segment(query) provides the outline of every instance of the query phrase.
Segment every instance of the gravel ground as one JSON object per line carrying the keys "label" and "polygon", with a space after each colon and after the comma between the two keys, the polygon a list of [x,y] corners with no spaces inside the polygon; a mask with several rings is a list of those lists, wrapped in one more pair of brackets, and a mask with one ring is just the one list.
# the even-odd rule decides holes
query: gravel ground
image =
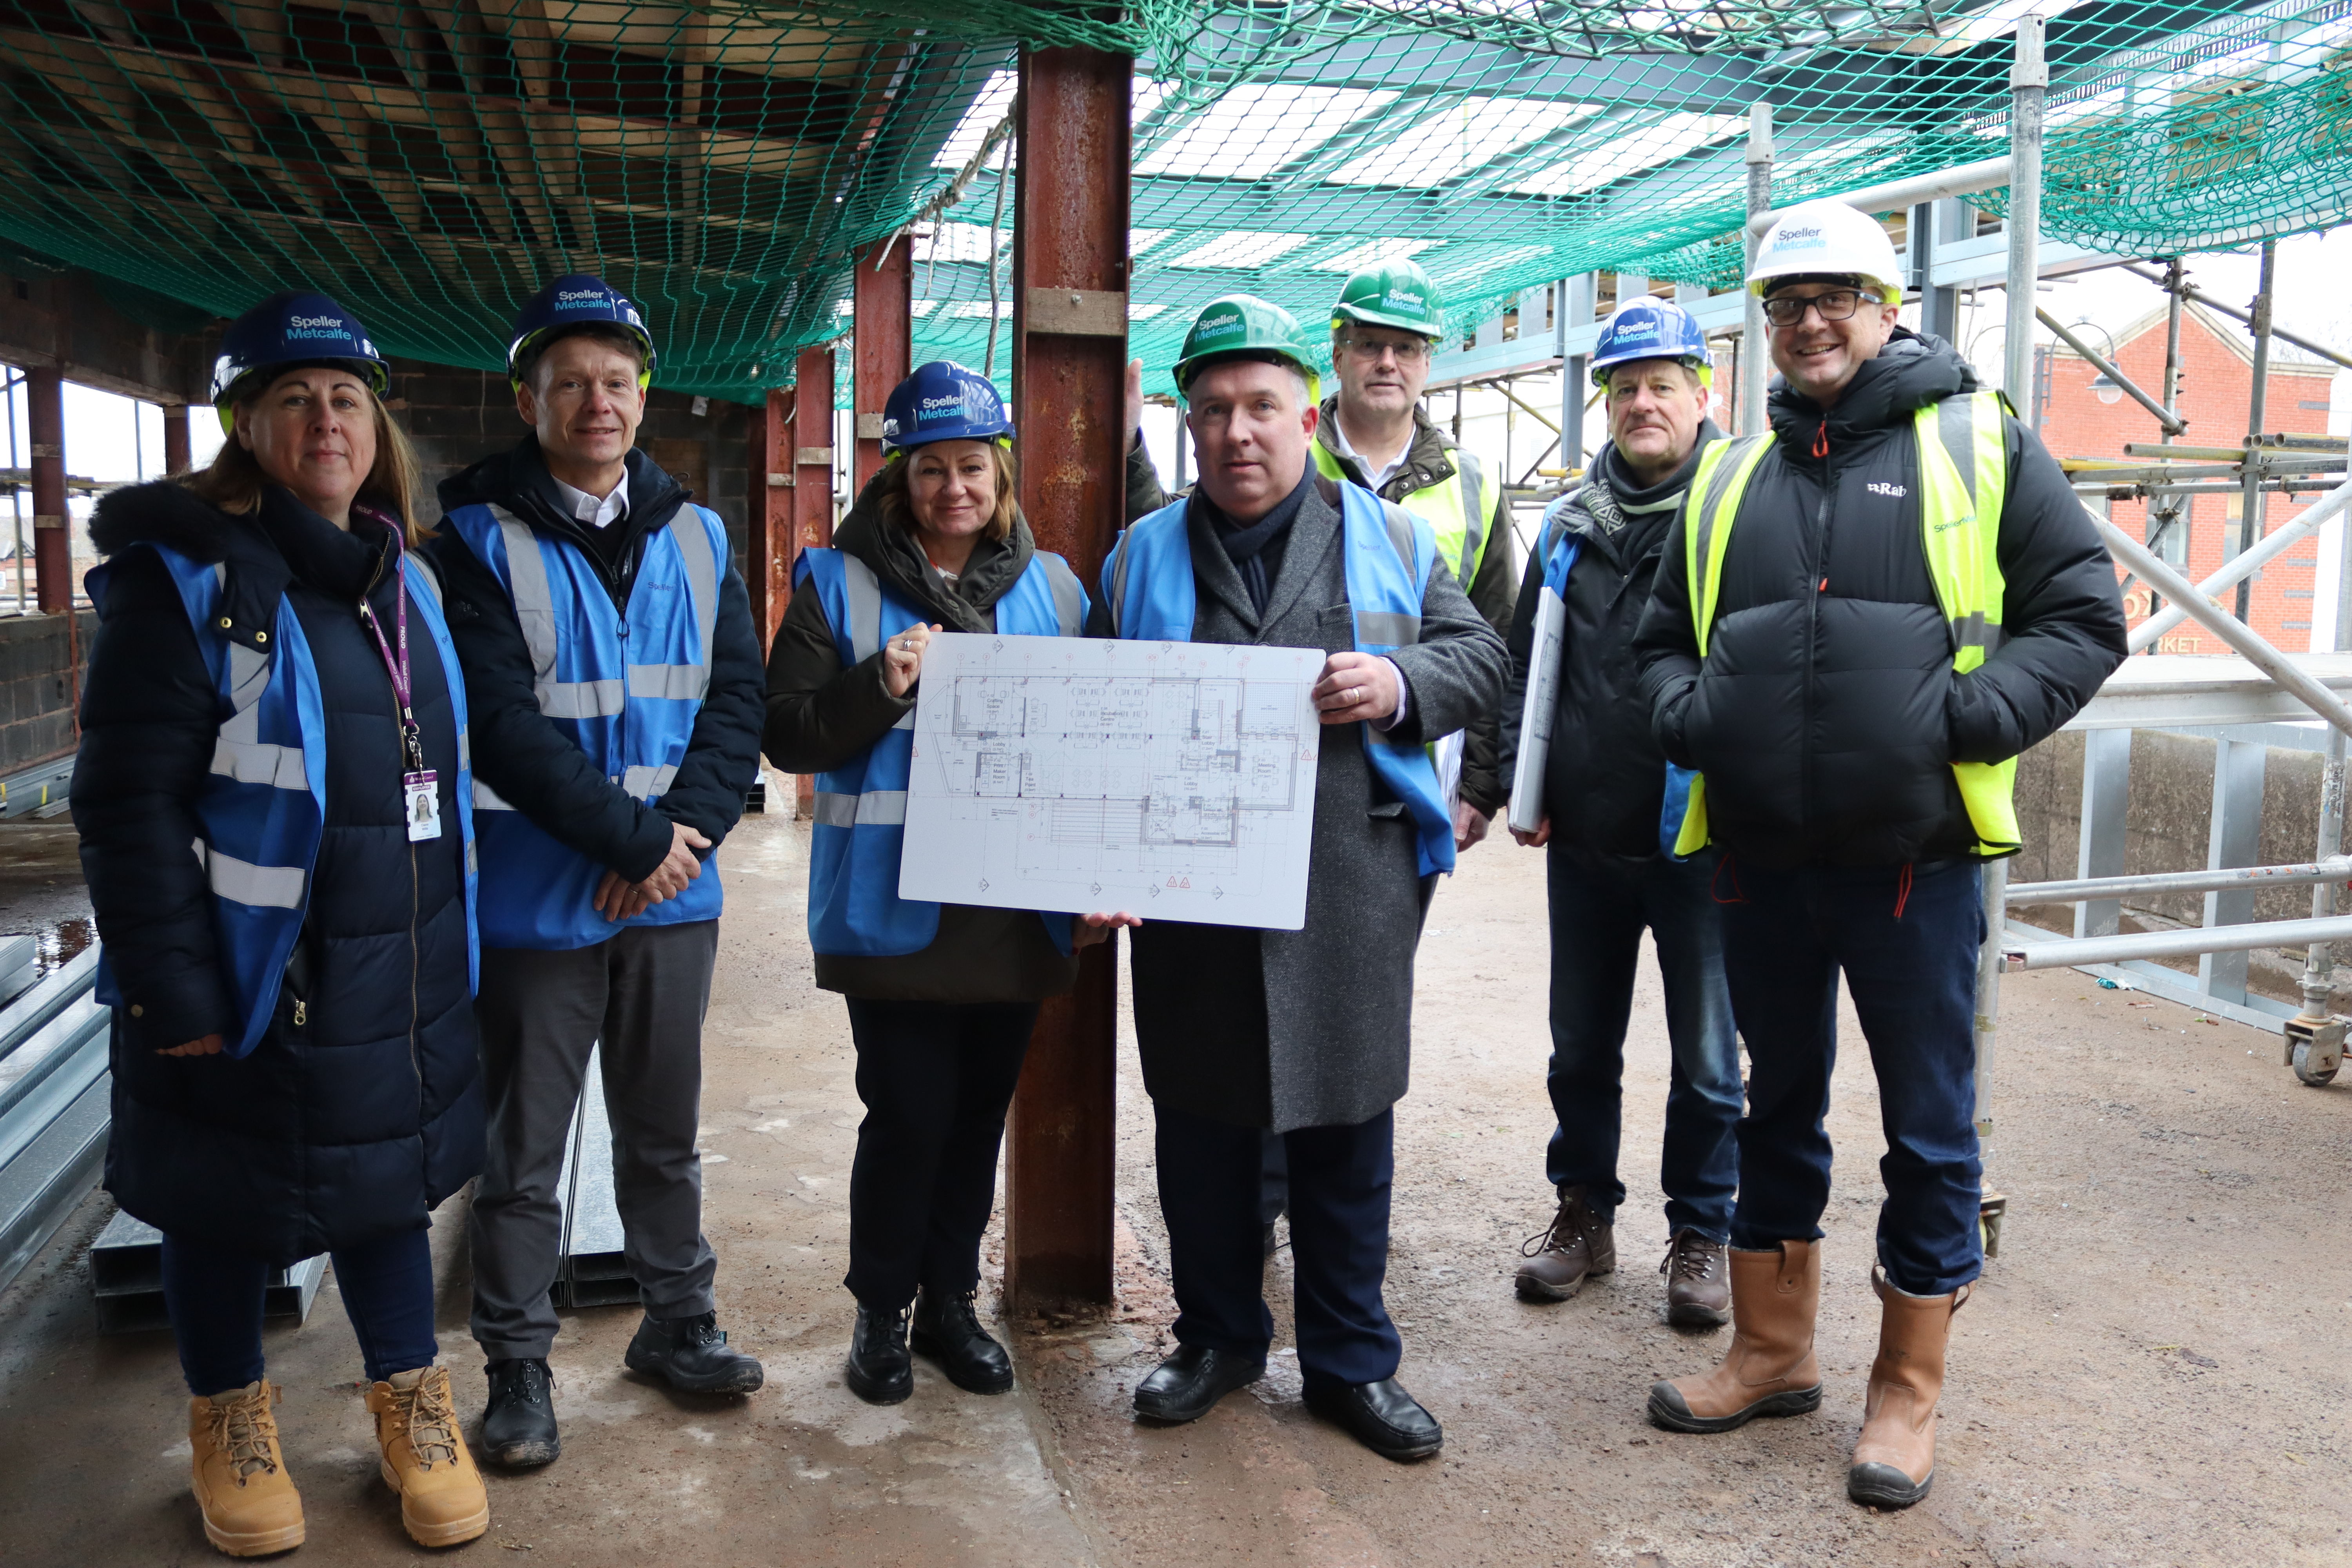
{"label": "gravel ground", "polygon": [[[1992,1183],[2011,1197],[2006,1249],[1957,1322],[1936,1492],[1917,1510],[1882,1517],[1845,1502],[1842,1484],[1876,1329],[1866,1278],[1877,1195],[1873,1081],[1852,1026],[1831,1126],[1844,1155],[1827,1222],[1822,1411],[1712,1438],[1664,1435],[1641,1418],[1649,1381],[1708,1365],[1728,1335],[1668,1329],[1654,1267],[1664,1240],[1654,1169],[1667,1062],[1654,973],[1637,993],[1630,1051],[1622,1268],[1563,1306],[1525,1306],[1509,1289],[1520,1239],[1544,1224],[1546,921],[1538,856],[1490,843],[1439,894],[1421,955],[1415,1091],[1401,1105],[1391,1302],[1408,1343],[1402,1378],[1446,1424],[1445,1454],[1414,1468],[1386,1463],[1304,1412],[1284,1326],[1269,1377],[1189,1429],[1137,1428],[1126,1402],[1164,1346],[1171,1306],[1150,1167],[1150,1121],[1129,1041],[1121,1055],[1119,1305],[1105,1313],[1011,1323],[1024,1388],[1001,1400],[962,1395],[924,1367],[913,1401],[877,1412],[845,1394],[845,1182],[857,1112],[842,1007],[812,989],[801,919],[806,829],[754,817],[728,847],[730,904],[706,1051],[707,1226],[720,1257],[721,1321],[768,1363],[769,1387],[747,1402],[681,1400],[620,1370],[634,1311],[569,1313],[554,1357],[566,1458],[545,1473],[492,1479],[493,1533],[468,1554],[542,1564],[1601,1564],[1685,1568],[1827,1564],[2334,1564],[2352,1563],[2352,1506],[2330,1477],[2347,1461],[2345,1384],[2325,1324],[2352,1303],[2352,1257],[2318,1179],[2352,1148],[2352,1089],[2296,1086],[2273,1037],[2057,972],[2009,979]],[[99,1195],[0,1301],[0,1563],[195,1563],[211,1561],[185,1493],[183,1403],[167,1335],[99,1340],[91,1328],[84,1254],[109,1209]],[[269,1331],[291,1461],[312,1521],[303,1562],[415,1561],[373,1468],[351,1335],[329,1286],[307,1326]],[[482,1388],[467,1335],[461,1201],[437,1222],[443,1348],[469,1415]]]}

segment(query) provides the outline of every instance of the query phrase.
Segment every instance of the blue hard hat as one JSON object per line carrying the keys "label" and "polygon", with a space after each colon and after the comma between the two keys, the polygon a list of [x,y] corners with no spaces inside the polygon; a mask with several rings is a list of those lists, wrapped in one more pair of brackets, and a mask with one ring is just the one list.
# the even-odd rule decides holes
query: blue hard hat
{"label": "blue hard hat", "polygon": [[379,398],[389,389],[389,364],[373,346],[361,323],[333,298],[320,293],[294,291],[271,296],[234,321],[223,336],[212,375],[211,395],[225,433],[234,429],[234,407],[252,377],[278,368],[313,363],[341,364],[365,375]]}
{"label": "blue hard hat", "polygon": [[885,404],[881,442],[885,453],[899,452],[939,440],[1011,438],[1014,429],[994,384],[980,373],[954,362],[934,361],[919,366],[891,391]]}
{"label": "blue hard hat", "polygon": [[1603,324],[1591,357],[1591,371],[1594,384],[1606,387],[1608,368],[1615,364],[1658,358],[1677,360],[1697,372],[1702,384],[1711,384],[1712,360],[1704,331],[1679,303],[1647,294],[1619,304]]}
{"label": "blue hard hat", "polygon": [[526,303],[514,322],[508,358],[509,379],[520,387],[522,379],[518,367],[526,357],[535,354],[551,337],[580,326],[613,326],[632,334],[642,346],[645,357],[639,385],[649,385],[655,363],[655,347],[636,304],[598,277],[582,274],[562,277],[541,289]]}

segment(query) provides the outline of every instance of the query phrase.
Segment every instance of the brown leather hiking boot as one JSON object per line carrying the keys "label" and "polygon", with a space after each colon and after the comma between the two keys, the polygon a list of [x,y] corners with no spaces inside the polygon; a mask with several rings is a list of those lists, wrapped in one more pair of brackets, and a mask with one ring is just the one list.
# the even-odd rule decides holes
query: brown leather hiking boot
{"label": "brown leather hiking boot", "polygon": [[305,1524],[300,1498],[285,1467],[272,1407],[281,1392],[265,1379],[235,1390],[191,1400],[189,1412],[193,1488],[209,1542],[232,1557],[257,1556],[288,1551],[304,1542]]}
{"label": "brown leather hiking boot", "polygon": [[1936,1409],[1945,1377],[1947,1348],[1951,1320],[1973,1287],[1937,1296],[1911,1296],[1890,1285],[1881,1268],[1873,1268],[1873,1286],[1882,1303],[1881,1343],[1870,1374],[1864,1419],[1849,1473],[1848,1494],[1856,1502],[1886,1509],[1907,1508],[1927,1495],[1934,1475]]}
{"label": "brown leather hiking boot", "polygon": [[403,1524],[415,1542],[427,1547],[450,1546],[477,1538],[487,1531],[489,1515],[485,1489],[459,1430],[446,1368],[434,1366],[394,1374],[390,1381],[373,1384],[366,1397],[367,1409],[375,1416],[381,1451],[380,1474],[400,1496]]}
{"label": "brown leather hiking boot", "polygon": [[1789,1240],[1776,1251],[1727,1250],[1734,1337],[1722,1363],[1709,1373],[1656,1383],[1651,1392],[1647,1414],[1654,1424],[1670,1430],[1697,1433],[1727,1432],[1758,1416],[1799,1415],[1819,1408],[1822,1390],[1813,1346],[1820,1296],[1820,1255],[1817,1242]]}
{"label": "brown leather hiking boot", "polygon": [[1708,1240],[1696,1231],[1686,1228],[1675,1232],[1659,1271],[1667,1280],[1667,1319],[1673,1324],[1695,1327],[1717,1327],[1728,1321],[1731,1298],[1725,1245]]}
{"label": "brown leather hiking boot", "polygon": [[1516,1272],[1515,1288],[1519,1300],[1532,1302],[1562,1302],[1576,1295],[1590,1277],[1612,1273],[1616,1267],[1612,1224],[1602,1221],[1586,1203],[1584,1185],[1563,1187],[1556,1216],[1549,1229],[1528,1238],[1521,1250],[1526,1260]]}

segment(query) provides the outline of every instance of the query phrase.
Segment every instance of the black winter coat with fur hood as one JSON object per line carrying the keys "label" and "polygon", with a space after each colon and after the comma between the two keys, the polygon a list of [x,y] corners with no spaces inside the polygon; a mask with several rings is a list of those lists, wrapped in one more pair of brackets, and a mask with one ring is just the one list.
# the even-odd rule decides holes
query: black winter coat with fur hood
{"label": "black winter coat with fur hood", "polygon": [[[69,796],[98,927],[126,1006],[117,1009],[111,1047],[113,1122],[105,1181],[122,1208],[172,1236],[280,1264],[425,1226],[430,1210],[482,1168],[485,1117],[469,984],[452,681],[410,600],[409,656],[426,765],[437,773],[444,836],[413,844],[406,836],[397,710],[386,666],[357,612],[363,594],[386,629],[394,626],[398,584],[383,529],[360,519],[345,532],[273,487],[254,516],[223,513],[173,480],[113,492],[100,503],[91,530],[100,552],[121,557],[107,583],[81,704],[82,739]],[[178,590],[144,541],[227,567],[226,595],[269,620],[280,595],[297,616],[317,667],[327,723],[326,823],[307,889],[305,920],[269,1028],[247,1058],[158,1056],[157,1051],[236,1026],[217,956],[215,900],[190,845],[198,834],[192,807],[212,768],[222,710]]]}

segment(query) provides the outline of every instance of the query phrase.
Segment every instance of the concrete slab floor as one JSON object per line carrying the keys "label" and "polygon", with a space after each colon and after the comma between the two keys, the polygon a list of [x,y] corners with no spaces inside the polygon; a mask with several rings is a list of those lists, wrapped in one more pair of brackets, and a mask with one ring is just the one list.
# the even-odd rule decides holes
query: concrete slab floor
{"label": "concrete slab floor", "polygon": [[[2326,1172],[2352,1147],[2352,1083],[2312,1091],[2279,1065],[2277,1038],[2056,973],[2006,982],[1999,1131],[1988,1175],[2012,1200],[2006,1249],[1957,1322],[1936,1492],[1916,1510],[1882,1517],[1845,1502],[1842,1483],[1876,1329],[1867,1281],[1879,1147],[1868,1058],[1848,1016],[1831,1125],[1843,1156],[1827,1220],[1822,1411],[1718,1437],[1669,1436],[1642,1420],[1648,1383],[1711,1363],[1727,1337],[1663,1324],[1657,1149],[1667,1066],[1655,972],[1638,984],[1628,1055],[1620,1271],[1559,1307],[1522,1305],[1508,1284],[1521,1238],[1544,1225],[1546,931],[1540,856],[1489,843],[1439,892],[1420,960],[1415,1092],[1402,1104],[1390,1300],[1408,1343],[1402,1377],[1447,1426],[1445,1455],[1416,1468],[1387,1464],[1304,1412],[1286,1342],[1287,1257],[1269,1270],[1279,1352],[1267,1379],[1188,1429],[1137,1428],[1126,1410],[1172,1318],[1150,1162],[1150,1121],[1128,1035],[1121,1052],[1119,1304],[1105,1312],[1012,1323],[1023,1388],[995,1401],[960,1394],[924,1367],[910,1403],[876,1412],[843,1389],[846,1175],[858,1111],[841,1005],[812,988],[801,920],[806,829],[755,817],[729,846],[730,909],[706,1048],[706,1173],[724,1324],[769,1362],[769,1388],[744,1403],[679,1400],[619,1369],[634,1311],[568,1313],[555,1359],[567,1453],[549,1472],[492,1479],[493,1532],[467,1553],[547,1563],[1541,1564],[1758,1568],[1765,1564],[2333,1564],[2352,1563],[2346,1392],[2330,1331],[2352,1300],[2352,1254]],[[173,1563],[211,1561],[185,1493],[183,1400],[167,1338],[96,1339],[82,1256],[106,1209],[96,1199],[0,1302],[0,1562]],[[350,1329],[326,1296],[306,1328],[269,1333],[292,1463],[310,1506],[309,1561],[359,1563],[417,1559],[374,1472]],[[462,1203],[439,1216],[444,1352],[470,1415],[482,1389],[465,1327]]]}

